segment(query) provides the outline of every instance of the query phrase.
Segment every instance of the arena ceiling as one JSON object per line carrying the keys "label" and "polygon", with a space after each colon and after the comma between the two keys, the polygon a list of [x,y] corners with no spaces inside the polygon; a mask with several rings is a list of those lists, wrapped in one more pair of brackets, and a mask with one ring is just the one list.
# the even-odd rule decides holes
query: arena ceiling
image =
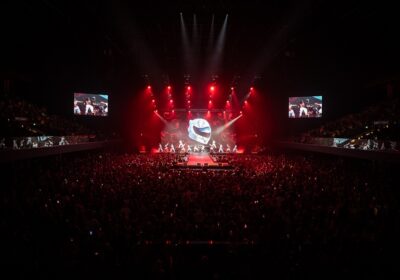
{"label": "arena ceiling", "polygon": [[[185,74],[190,74],[194,84],[200,75],[208,75],[205,63],[214,49],[209,47],[211,23],[214,17],[214,42],[228,14],[226,39],[217,74],[223,84],[237,82],[245,86],[258,80],[273,93],[292,92],[337,92],[346,87],[362,87],[373,81],[383,79],[398,72],[399,59],[396,32],[397,26],[392,7],[377,3],[373,5],[357,1],[166,1],[67,1],[45,0],[37,1],[17,0],[7,3],[2,21],[3,50],[1,54],[3,62],[1,68],[2,76],[31,81],[40,81],[44,84],[50,81],[67,84],[72,88],[77,87],[85,88],[112,87],[119,83],[145,83],[142,77],[147,76],[151,83],[164,83],[183,84]],[[182,13],[192,49],[195,66],[192,73],[186,73],[183,64],[180,13]],[[193,36],[195,28],[197,33],[197,39]]]}

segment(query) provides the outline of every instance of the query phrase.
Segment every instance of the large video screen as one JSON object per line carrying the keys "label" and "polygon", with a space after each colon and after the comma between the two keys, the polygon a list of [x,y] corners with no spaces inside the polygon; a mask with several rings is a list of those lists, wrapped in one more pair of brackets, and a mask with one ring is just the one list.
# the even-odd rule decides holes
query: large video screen
{"label": "large video screen", "polygon": [[173,118],[168,119],[163,130],[161,132],[161,142],[158,148],[158,152],[198,152],[235,153],[237,152],[236,135],[233,128],[235,120],[235,116],[226,114],[222,112],[204,113],[193,113],[189,115],[185,113],[180,114],[176,112]]}
{"label": "large video screen", "polygon": [[322,96],[306,96],[304,97],[289,97],[289,113],[288,118],[318,118],[322,117],[323,100]]}
{"label": "large video screen", "polygon": [[74,107],[73,109],[74,115],[78,115],[99,116],[108,116],[108,94],[100,94],[78,93],[74,93]]}

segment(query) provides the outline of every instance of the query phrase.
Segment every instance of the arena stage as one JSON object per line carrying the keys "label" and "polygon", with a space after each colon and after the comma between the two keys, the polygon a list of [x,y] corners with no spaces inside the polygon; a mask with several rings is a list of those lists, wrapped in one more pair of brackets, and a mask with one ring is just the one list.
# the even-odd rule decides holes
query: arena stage
{"label": "arena stage", "polygon": [[225,162],[217,162],[213,160],[212,156],[208,153],[193,153],[195,154],[190,154],[189,153],[187,162],[181,162],[176,164],[175,167],[180,168],[195,168],[224,169],[231,169],[232,167],[229,163]]}

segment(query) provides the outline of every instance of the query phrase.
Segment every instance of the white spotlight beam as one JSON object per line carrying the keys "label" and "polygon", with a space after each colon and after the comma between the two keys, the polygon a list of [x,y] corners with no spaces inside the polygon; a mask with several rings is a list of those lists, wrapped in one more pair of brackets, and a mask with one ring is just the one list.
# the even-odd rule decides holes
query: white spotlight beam
{"label": "white spotlight beam", "polygon": [[198,29],[197,18],[196,14],[193,14],[193,32],[192,36],[193,38],[192,42],[193,40],[193,44],[196,48],[198,44],[198,36],[199,38]]}
{"label": "white spotlight beam", "polygon": [[212,15],[211,23],[210,28],[209,38],[207,48],[207,53],[211,52],[213,41],[214,43],[214,15]]}
{"label": "white spotlight beam", "polygon": [[215,74],[218,69],[220,62],[222,59],[223,49],[225,44],[227,25],[228,15],[226,15],[225,19],[219,34],[218,37],[217,42],[214,53],[211,60],[211,67],[210,65],[211,74]]}
{"label": "white spotlight beam", "polygon": [[190,72],[191,69],[190,68],[192,63],[191,58],[190,52],[190,48],[188,36],[184,20],[183,15],[184,14],[180,13],[180,17],[181,33],[183,48],[184,57],[185,69],[186,67],[185,72]]}
{"label": "white spotlight beam", "polygon": [[243,116],[241,113],[240,115],[228,122],[222,126],[218,127],[214,132],[215,134],[219,134],[229,127],[235,122]]}

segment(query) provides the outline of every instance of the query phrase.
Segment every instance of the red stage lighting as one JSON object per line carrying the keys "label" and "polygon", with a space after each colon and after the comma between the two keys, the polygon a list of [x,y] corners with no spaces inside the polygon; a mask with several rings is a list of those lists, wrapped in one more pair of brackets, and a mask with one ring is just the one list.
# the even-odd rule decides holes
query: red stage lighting
{"label": "red stage lighting", "polygon": [[151,90],[151,86],[149,84],[147,87],[148,90]]}
{"label": "red stage lighting", "polygon": [[172,110],[172,114],[173,113],[176,111]]}
{"label": "red stage lighting", "polygon": [[212,102],[212,100],[209,100],[209,104],[213,103]]}
{"label": "red stage lighting", "polygon": [[156,113],[159,111],[157,109],[153,111]]}
{"label": "red stage lighting", "polygon": [[212,87],[211,85],[210,90],[212,93],[215,89],[215,87],[213,86]]}
{"label": "red stage lighting", "polygon": [[167,89],[170,90],[171,90],[171,86],[167,86]]}
{"label": "red stage lighting", "polygon": [[170,99],[170,103],[173,103],[173,101],[174,100]]}
{"label": "red stage lighting", "polygon": [[231,87],[231,91],[235,90],[234,89],[234,87]]}
{"label": "red stage lighting", "polygon": [[249,102],[246,100],[243,102],[246,104]]}
{"label": "red stage lighting", "polygon": [[187,90],[189,90],[190,92],[191,88],[190,85],[189,87],[188,85]]}
{"label": "red stage lighting", "polygon": [[152,102],[155,103],[155,99],[152,99]]}
{"label": "red stage lighting", "polygon": [[250,91],[253,91],[255,89],[252,87],[250,87]]}
{"label": "red stage lighting", "polygon": [[242,111],[240,111],[241,116],[242,115]]}
{"label": "red stage lighting", "polygon": [[192,101],[188,100],[187,103],[190,103]]}

